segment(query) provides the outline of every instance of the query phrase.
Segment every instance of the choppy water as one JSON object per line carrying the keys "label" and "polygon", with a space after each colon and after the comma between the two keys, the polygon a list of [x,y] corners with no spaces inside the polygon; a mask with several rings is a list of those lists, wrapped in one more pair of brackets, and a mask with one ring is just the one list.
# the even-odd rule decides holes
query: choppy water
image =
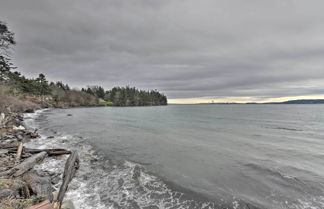
{"label": "choppy water", "polygon": [[[87,108],[47,110],[38,114],[35,121],[25,121],[31,125],[40,128],[43,138],[33,142],[33,146],[56,147],[65,147],[79,150],[82,160],[81,167],[70,189],[69,194],[79,208],[226,208],[313,209],[324,209],[324,105],[170,105],[161,107],[101,108]],[[62,161],[50,160],[43,165],[58,170]]]}

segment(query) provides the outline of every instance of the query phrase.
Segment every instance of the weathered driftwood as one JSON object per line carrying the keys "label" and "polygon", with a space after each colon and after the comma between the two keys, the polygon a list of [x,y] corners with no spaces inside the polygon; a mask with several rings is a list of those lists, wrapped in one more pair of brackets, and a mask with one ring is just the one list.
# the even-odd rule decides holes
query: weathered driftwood
{"label": "weathered driftwood", "polygon": [[[71,151],[64,149],[37,149],[25,148],[24,146],[22,154],[23,153],[27,154],[36,154],[41,152],[45,152],[50,156],[56,155],[71,154]],[[2,147],[0,146],[1,149],[8,149],[10,153],[15,153],[17,149],[17,145],[14,146],[10,145],[11,146],[7,145],[9,146],[4,146]]]}
{"label": "weathered driftwood", "polygon": [[57,199],[56,199],[54,204],[54,208],[58,209],[60,208],[69,184],[76,172],[76,171],[79,167],[79,160],[78,153],[75,151],[73,151],[69,157],[66,162],[64,171],[63,176],[63,181],[58,194]]}
{"label": "weathered driftwood", "polygon": [[43,195],[47,196],[44,198],[47,199],[51,201],[53,201],[53,197],[51,183],[51,178],[48,176],[41,176],[38,174],[33,170],[30,171],[24,174],[22,178],[27,184],[33,195],[34,194],[39,195]]}
{"label": "weathered driftwood", "polygon": [[46,200],[42,202],[28,208],[29,209],[54,209],[52,205],[49,200]]}
{"label": "weathered driftwood", "polygon": [[42,161],[47,155],[47,153],[46,152],[42,152],[28,158],[24,161],[18,165],[12,168],[7,171],[0,173],[0,176],[10,176],[17,177],[25,173],[34,167],[34,165]]}
{"label": "weathered driftwood", "polygon": [[71,151],[64,149],[34,149],[24,148],[24,151],[22,152],[27,153],[34,154],[42,152],[46,152],[49,156],[54,155],[60,155],[67,154],[71,154]]}
{"label": "weathered driftwood", "polygon": [[9,149],[14,148],[12,149],[17,149],[18,144],[14,143],[12,144],[0,144],[0,149]]}
{"label": "weathered driftwood", "polygon": [[21,141],[18,146],[16,157],[16,159],[20,159],[22,154],[23,148],[23,144]]}

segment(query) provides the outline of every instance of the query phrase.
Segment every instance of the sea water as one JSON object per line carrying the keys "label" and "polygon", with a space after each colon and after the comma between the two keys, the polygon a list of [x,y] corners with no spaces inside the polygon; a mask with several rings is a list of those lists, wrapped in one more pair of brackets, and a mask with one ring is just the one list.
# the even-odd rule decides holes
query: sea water
{"label": "sea water", "polygon": [[[173,105],[154,107],[111,107],[60,109],[46,110],[26,117],[26,121],[31,127],[39,129],[42,137],[32,142],[29,146],[53,148],[65,148],[78,150],[81,158],[81,166],[69,190],[67,198],[72,199],[78,208],[211,208],[250,209],[254,208],[283,209],[324,209],[324,105],[230,105],[206,104],[204,105]],[[49,159],[41,165],[48,169],[62,169],[64,161]]]}

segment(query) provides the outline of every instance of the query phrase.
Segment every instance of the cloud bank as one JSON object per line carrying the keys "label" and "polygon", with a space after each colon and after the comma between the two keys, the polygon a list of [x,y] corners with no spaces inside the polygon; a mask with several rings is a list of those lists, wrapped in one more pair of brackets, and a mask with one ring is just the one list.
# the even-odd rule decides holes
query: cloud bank
{"label": "cloud bank", "polygon": [[35,0],[22,1],[18,0],[0,0],[0,17],[16,33],[17,45],[14,51],[14,60],[20,71],[30,76],[35,76],[41,72],[46,74],[50,80],[61,80],[77,87],[96,84],[109,88],[118,85],[129,85],[145,89],[158,89],[175,101],[185,100],[189,98],[213,99],[240,98],[251,98],[250,100],[266,100],[281,97],[320,95],[324,94],[324,0],[275,0],[271,1],[261,0],[248,0],[244,1],[232,0],[138,0],[134,1],[124,0],[71,0],[67,1]]}

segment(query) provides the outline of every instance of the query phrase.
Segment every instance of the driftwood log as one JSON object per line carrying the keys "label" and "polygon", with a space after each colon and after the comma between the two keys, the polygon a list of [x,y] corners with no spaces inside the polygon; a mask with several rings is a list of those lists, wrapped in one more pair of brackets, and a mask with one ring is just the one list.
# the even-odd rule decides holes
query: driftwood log
{"label": "driftwood log", "polygon": [[[22,151],[21,155],[24,154],[35,154],[43,152],[45,152],[50,156],[56,155],[71,154],[71,151],[64,149],[34,149],[23,147],[22,146]],[[17,149],[19,150],[19,148],[20,144],[0,144],[0,149],[6,149],[10,152],[8,153],[17,153],[17,156],[19,152],[18,153]]]}
{"label": "driftwood log", "polygon": [[34,165],[42,161],[47,155],[47,153],[46,152],[42,152],[28,158],[24,161],[18,165],[12,168],[7,171],[0,173],[0,176],[10,176],[17,177],[25,173],[34,167]]}
{"label": "driftwood log", "polygon": [[18,146],[16,157],[16,158],[18,161],[21,157],[23,149],[23,144],[21,141]]}
{"label": "driftwood log", "polygon": [[23,152],[26,153],[34,154],[42,152],[46,152],[49,156],[56,155],[71,154],[71,151],[64,149],[33,149],[25,148],[24,147]]}
{"label": "driftwood log", "polygon": [[73,178],[76,172],[76,171],[79,167],[79,159],[78,154],[76,151],[72,151],[72,152],[66,162],[64,171],[63,176],[63,181],[58,194],[57,199],[56,199],[54,204],[54,208],[58,209],[60,208],[69,184],[70,182]]}
{"label": "driftwood log", "polygon": [[17,148],[19,144],[15,143],[11,144],[0,144],[0,148],[3,149],[9,149],[14,148],[12,149],[17,149]]}

